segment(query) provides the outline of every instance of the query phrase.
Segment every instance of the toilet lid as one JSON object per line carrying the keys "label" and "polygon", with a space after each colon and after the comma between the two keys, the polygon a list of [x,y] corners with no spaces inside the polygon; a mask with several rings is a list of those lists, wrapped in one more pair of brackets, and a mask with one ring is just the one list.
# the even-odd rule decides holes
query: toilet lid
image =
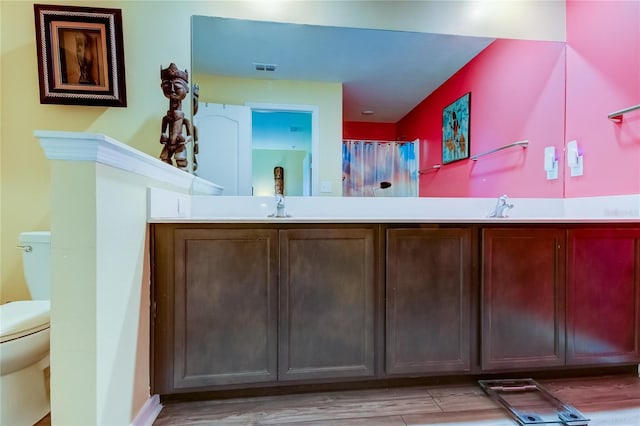
{"label": "toilet lid", "polygon": [[49,327],[50,317],[50,301],[46,300],[41,300],[31,301],[16,301],[0,305],[0,342],[11,340],[40,330]]}

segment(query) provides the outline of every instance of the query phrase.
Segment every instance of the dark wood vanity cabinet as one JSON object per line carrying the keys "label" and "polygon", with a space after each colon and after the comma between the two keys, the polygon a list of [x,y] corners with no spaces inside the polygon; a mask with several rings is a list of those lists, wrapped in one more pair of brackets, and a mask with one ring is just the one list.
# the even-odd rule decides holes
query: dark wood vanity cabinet
{"label": "dark wood vanity cabinet", "polygon": [[154,224],[152,351],[152,392],[162,394],[211,390],[234,387],[268,385],[299,380],[336,380],[371,377],[375,374],[374,361],[376,226],[323,226],[313,227],[295,226],[291,229],[275,226],[188,225]]}
{"label": "dark wood vanity cabinet", "polygon": [[278,248],[277,229],[230,229],[182,227],[168,224],[154,227],[153,285],[152,356],[152,388],[153,393],[166,394],[231,384],[276,382],[277,377],[278,271]]}
{"label": "dark wood vanity cabinet", "polygon": [[311,379],[332,379],[374,376],[375,250],[375,227],[346,228],[328,229],[284,229],[279,231],[280,253],[279,365],[278,379],[285,381]]}
{"label": "dark wood vanity cabinet", "polygon": [[511,228],[485,228],[482,232],[481,335],[481,367],[486,371],[512,369],[525,369],[562,366],[565,362],[565,229],[515,227]]}
{"label": "dark wood vanity cabinet", "polygon": [[506,224],[502,225],[375,224],[154,224],[152,228],[152,349],[151,353],[152,393],[164,395],[218,390],[388,379],[437,375],[511,372],[579,366],[631,365],[640,362],[640,230],[639,226]]}
{"label": "dark wood vanity cabinet", "polygon": [[473,270],[472,228],[428,228],[387,229],[386,238],[386,347],[385,370],[388,375],[404,374],[465,372],[471,370],[471,350],[472,338],[471,327],[472,295],[471,291]]}
{"label": "dark wood vanity cabinet", "polygon": [[640,359],[640,228],[607,227],[603,228],[572,229],[568,231],[567,318],[567,365],[598,365],[614,363],[638,363]]}

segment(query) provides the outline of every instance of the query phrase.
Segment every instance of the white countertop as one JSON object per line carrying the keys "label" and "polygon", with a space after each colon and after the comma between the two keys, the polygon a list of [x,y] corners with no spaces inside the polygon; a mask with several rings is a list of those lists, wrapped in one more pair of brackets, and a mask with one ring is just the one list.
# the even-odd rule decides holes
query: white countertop
{"label": "white countertop", "polygon": [[508,217],[500,218],[488,217],[496,206],[497,198],[448,198],[408,197],[385,198],[365,197],[286,197],[285,202],[286,217],[270,217],[275,211],[275,201],[273,197],[219,196],[204,196],[181,194],[153,188],[149,190],[149,223],[588,223],[640,223],[640,194],[616,196],[558,199],[536,198],[512,198],[508,200],[514,207],[508,210]]}

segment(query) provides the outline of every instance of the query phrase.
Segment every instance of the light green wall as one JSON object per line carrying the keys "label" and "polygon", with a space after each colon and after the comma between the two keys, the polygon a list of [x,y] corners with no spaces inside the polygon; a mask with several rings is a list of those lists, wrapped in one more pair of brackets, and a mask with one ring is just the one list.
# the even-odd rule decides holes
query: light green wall
{"label": "light green wall", "polygon": [[285,171],[285,196],[303,196],[303,161],[307,151],[293,150],[273,150],[253,149],[253,153],[252,172],[254,195],[259,196],[266,196],[273,195],[275,191],[274,184],[274,167],[279,166],[283,167]]}

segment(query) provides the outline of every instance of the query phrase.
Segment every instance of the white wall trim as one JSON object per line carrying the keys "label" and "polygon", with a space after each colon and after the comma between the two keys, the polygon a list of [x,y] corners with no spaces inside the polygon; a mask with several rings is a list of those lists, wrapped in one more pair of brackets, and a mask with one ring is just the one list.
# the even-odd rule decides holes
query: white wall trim
{"label": "white wall trim", "polygon": [[131,426],[152,426],[161,411],[163,407],[160,403],[159,395],[156,394],[151,396],[145,403],[131,424]]}
{"label": "white wall trim", "polygon": [[105,135],[92,133],[36,130],[33,135],[39,139],[46,156],[50,160],[83,161],[95,162],[113,167],[172,185],[189,192],[195,189],[200,193],[209,194],[217,194],[221,193],[221,187],[181,170]]}

